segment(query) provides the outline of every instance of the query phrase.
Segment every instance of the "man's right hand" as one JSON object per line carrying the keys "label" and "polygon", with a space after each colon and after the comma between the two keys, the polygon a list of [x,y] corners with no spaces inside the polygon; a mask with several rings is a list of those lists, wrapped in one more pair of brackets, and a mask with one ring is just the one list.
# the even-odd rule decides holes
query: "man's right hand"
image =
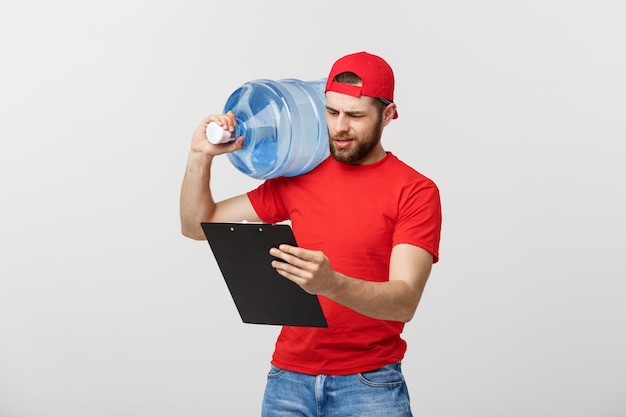
{"label": "man's right hand", "polygon": [[192,138],[191,150],[194,152],[198,152],[213,156],[236,151],[243,148],[244,141],[243,136],[238,137],[235,141],[223,144],[214,144],[209,141],[206,134],[206,128],[210,122],[215,122],[225,130],[233,132],[235,128],[236,118],[233,112],[230,111],[225,114],[211,115],[204,118],[194,132]]}

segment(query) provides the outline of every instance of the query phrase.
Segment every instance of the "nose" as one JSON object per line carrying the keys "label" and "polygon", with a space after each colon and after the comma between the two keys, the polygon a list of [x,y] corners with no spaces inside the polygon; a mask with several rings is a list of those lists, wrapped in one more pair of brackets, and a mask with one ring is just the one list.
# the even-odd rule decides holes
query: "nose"
{"label": "nose", "polygon": [[336,133],[348,132],[349,130],[349,120],[347,116],[341,113],[339,113],[335,118],[334,122],[334,126]]}

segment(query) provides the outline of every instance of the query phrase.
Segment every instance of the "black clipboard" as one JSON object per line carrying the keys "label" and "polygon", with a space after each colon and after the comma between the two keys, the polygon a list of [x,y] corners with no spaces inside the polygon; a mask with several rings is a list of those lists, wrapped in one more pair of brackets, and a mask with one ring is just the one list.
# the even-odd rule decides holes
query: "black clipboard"
{"label": "black clipboard", "polygon": [[279,275],[271,265],[271,261],[276,258],[269,254],[270,249],[284,243],[297,246],[291,227],[287,224],[243,223],[214,223],[202,222],[201,226],[214,255],[243,323],[315,327],[328,327],[317,296],[308,293],[291,281]]}

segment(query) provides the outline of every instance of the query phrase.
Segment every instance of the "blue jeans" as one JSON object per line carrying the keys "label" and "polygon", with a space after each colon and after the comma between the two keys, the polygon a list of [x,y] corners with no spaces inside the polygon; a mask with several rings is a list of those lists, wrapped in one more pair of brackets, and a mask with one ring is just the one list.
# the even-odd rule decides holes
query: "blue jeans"
{"label": "blue jeans", "polygon": [[399,362],[368,372],[341,376],[323,375],[309,375],[288,371],[272,366],[268,375],[262,407],[262,417],[306,416],[311,417],[412,417],[408,392]]}

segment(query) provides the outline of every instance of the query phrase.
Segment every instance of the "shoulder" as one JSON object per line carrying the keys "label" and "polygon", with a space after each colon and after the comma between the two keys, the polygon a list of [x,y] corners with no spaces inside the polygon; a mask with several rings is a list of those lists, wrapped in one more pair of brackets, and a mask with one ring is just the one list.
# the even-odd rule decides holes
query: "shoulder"
{"label": "shoulder", "polygon": [[388,162],[385,167],[388,174],[398,179],[406,184],[418,185],[424,188],[432,188],[436,189],[438,188],[434,180],[424,174],[401,160],[390,152],[387,157]]}

